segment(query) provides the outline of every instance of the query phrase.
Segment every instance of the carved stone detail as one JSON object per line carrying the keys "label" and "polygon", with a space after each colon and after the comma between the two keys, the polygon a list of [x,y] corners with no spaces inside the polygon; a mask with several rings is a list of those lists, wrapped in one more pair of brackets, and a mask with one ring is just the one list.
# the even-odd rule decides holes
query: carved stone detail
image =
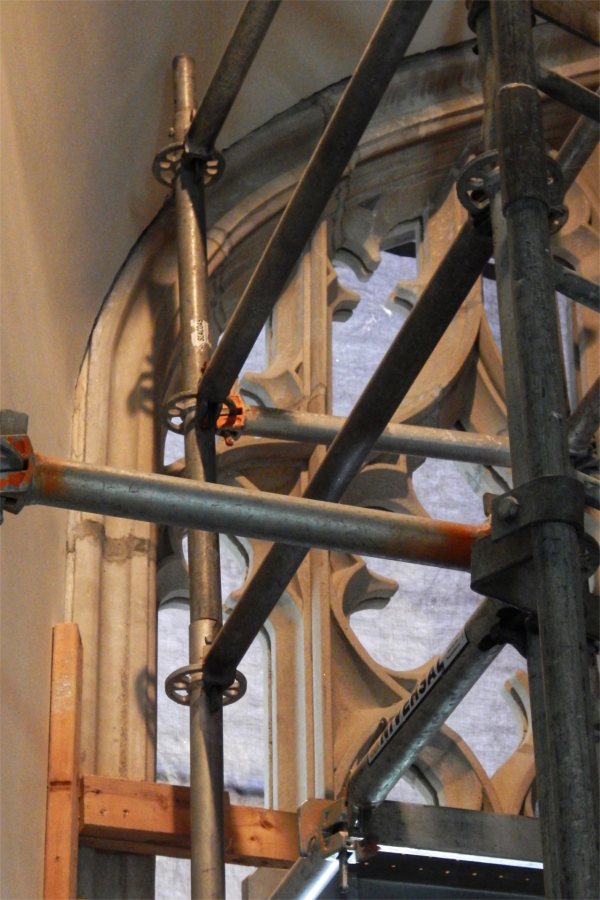
{"label": "carved stone detail", "polygon": [[[359,299],[340,284],[330,261],[344,257],[365,275],[375,270],[382,250],[416,237],[420,272],[414,283],[397,286],[394,296],[408,302],[419,293],[463,218],[448,177],[477,141],[481,106],[474,56],[466,46],[411,58],[399,71],[372,122],[267,327],[267,365],[263,372],[245,374],[240,387],[260,404],[330,413],[330,321],[350,316]],[[271,727],[267,803],[291,809],[310,796],[334,796],[350,764],[382,716],[394,713],[429,663],[406,672],[394,672],[372,660],[350,627],[349,616],[358,607],[384,605],[395,590],[394,583],[369,572],[362,559],[312,550],[265,628],[271,688],[268,702]],[[83,770],[141,780],[153,777],[156,528],[75,513],[70,516],[67,615],[80,625],[84,645]],[[158,408],[178,385],[176,258],[172,208],[168,202],[139,242],[116,281],[96,324],[77,387],[73,448],[75,459],[148,471],[159,470],[162,450]],[[292,189],[340,89],[336,86],[277,118],[230,149],[225,177],[210,190],[208,251],[215,325],[222,329]],[[394,420],[464,427],[496,434],[506,430],[500,359],[483,314],[480,288],[474,290]],[[462,738],[445,727],[422,753],[409,775],[431,802],[506,811],[531,812],[531,766],[529,730],[511,759],[490,780]],[[233,448],[219,447],[220,480],[257,490],[301,493],[325,449],[243,437]],[[424,515],[410,481],[415,462],[376,454],[346,494],[346,501]],[[583,187],[560,245],[590,278],[597,205]],[[548,27],[539,38],[540,59],[555,67],[574,55],[568,74],[585,82],[594,78],[598,63],[578,43]],[[590,384],[599,335],[586,309],[574,311],[574,338],[584,345],[578,389]],[[566,127],[561,106],[546,104],[548,141],[558,145]],[[264,543],[240,542],[250,573],[265,551]]]}

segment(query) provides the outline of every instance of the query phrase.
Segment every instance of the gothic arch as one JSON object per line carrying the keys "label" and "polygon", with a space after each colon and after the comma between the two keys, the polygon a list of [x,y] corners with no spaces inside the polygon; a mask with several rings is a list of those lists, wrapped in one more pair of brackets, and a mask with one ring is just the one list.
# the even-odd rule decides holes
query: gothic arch
{"label": "gothic arch", "polygon": [[[413,57],[398,72],[328,206],[325,217],[277,306],[268,334],[268,367],[242,383],[249,395],[274,405],[327,413],[330,402],[329,332],[332,317],[344,318],[358,300],[338,282],[331,260],[343,259],[364,277],[375,271],[382,251],[416,236],[420,265],[418,280],[400,285],[396,294],[405,300],[416,294],[464,216],[452,189],[458,170],[477,145],[482,107],[475,61],[470,44]],[[157,529],[151,525],[72,512],[68,531],[68,616],[80,625],[84,646],[83,771],[133,779],[154,778],[154,690],[157,557],[163,552]],[[308,796],[336,795],[350,763],[382,715],[392,715],[427,665],[398,674],[373,661],[347,624],[351,605],[381,600],[383,588],[365,575],[359,559],[314,550],[288,589],[286,604],[269,625],[269,643],[286,640],[296,645],[295,670],[302,673],[304,704],[298,704],[284,731],[296,733],[295,750],[307,760],[299,777],[296,759],[272,742],[269,767],[279,774],[267,802],[292,809]],[[116,279],[95,324],[77,386],[72,457],[92,463],[157,472],[162,460],[161,405],[177,384],[177,280],[173,208],[168,200],[132,251]],[[208,193],[208,250],[214,321],[221,330],[342,89],[338,84],[295,106],[229,149],[225,175]],[[464,427],[494,434],[505,430],[501,364],[477,290],[468,298],[440,348],[397,413],[396,421]],[[532,810],[533,759],[522,678],[518,704],[523,716],[523,739],[513,765],[519,766],[519,790],[508,791],[508,768],[491,780],[463,740],[446,727],[422,754],[413,778],[436,803],[517,813]],[[234,447],[219,450],[221,478],[227,483],[299,492],[322,450],[243,437]],[[346,500],[390,508],[418,508],[404,460],[380,456],[356,480]],[[560,239],[565,256],[586,274],[595,259],[596,200],[582,181],[571,220]],[[581,46],[547,25],[536,29],[540,59],[585,83],[597,79],[597,59],[581,56]],[[573,119],[562,108],[548,102],[545,114],[548,142],[556,148]],[[273,670],[276,686],[283,673]]]}

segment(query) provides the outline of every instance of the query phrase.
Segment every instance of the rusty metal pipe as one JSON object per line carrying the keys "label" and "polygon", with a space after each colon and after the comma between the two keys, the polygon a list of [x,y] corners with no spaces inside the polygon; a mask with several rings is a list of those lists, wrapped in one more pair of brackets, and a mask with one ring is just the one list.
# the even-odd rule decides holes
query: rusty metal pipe
{"label": "rusty metal pipe", "polygon": [[164,475],[146,474],[65,461],[36,454],[32,481],[25,503],[77,510],[186,528],[296,544],[303,547],[316,547],[385,558],[398,559],[468,570],[473,541],[489,532],[487,523],[474,526],[360,508],[192,481]]}

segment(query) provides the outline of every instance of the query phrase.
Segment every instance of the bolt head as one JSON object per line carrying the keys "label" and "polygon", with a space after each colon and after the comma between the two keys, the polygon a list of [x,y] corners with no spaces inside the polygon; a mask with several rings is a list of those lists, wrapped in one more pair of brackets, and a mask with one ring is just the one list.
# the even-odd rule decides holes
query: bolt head
{"label": "bolt head", "polygon": [[497,508],[497,513],[500,519],[504,521],[509,521],[513,520],[517,517],[519,510],[519,502],[517,498],[509,495],[501,498],[498,503]]}

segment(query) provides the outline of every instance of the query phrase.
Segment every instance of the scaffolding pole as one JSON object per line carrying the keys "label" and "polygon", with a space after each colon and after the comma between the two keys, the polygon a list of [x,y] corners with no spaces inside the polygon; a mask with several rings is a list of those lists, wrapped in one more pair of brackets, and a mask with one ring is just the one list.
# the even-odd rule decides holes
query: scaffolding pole
{"label": "scaffolding pole", "polygon": [[600,100],[595,92],[571,79],[551,70],[547,70],[544,66],[538,65],[537,70],[537,87],[548,96],[567,105],[584,116],[597,123],[600,121]]}
{"label": "scaffolding pole", "polygon": [[[488,466],[510,467],[510,452],[508,439],[502,436],[471,433],[456,430],[419,426],[391,424],[383,430],[373,446],[372,450],[482,464]],[[243,433],[248,435],[314,444],[332,444],[345,425],[346,419],[342,417],[280,409],[246,406],[244,410],[244,420]]]}
{"label": "scaffolding pole", "polygon": [[557,161],[563,174],[564,194],[574,182],[596,147],[598,143],[600,132],[597,123],[582,115],[575,124],[559,150]]}
{"label": "scaffolding pole", "polygon": [[[479,232],[470,220],[465,223],[361,395],[304,493],[305,499],[339,501],[367,458],[370,451],[409,390],[481,273],[491,254],[491,237]],[[230,683],[241,660],[304,558],[307,551],[297,547],[274,545],[264,557],[207,656],[204,676],[216,683]]]}
{"label": "scaffolding pole", "polygon": [[363,757],[352,771],[348,784],[348,802],[350,807],[361,809],[376,805],[384,801],[394,786],[413,763],[421,750],[437,732],[455,708],[497,656],[505,641],[496,633],[500,628],[502,612],[512,613],[493,600],[487,599],[480,604],[442,654],[438,657],[422,680],[417,683],[410,696],[396,715],[388,721],[384,730],[377,735]]}
{"label": "scaffolding pole", "polygon": [[[545,157],[540,102],[535,86],[536,70],[532,44],[530,3],[499,0],[491,5],[492,51],[490,55],[487,10],[477,19],[480,51],[488,60],[483,62],[483,83],[487,111],[486,146],[498,143],[502,191],[492,202],[492,211],[514,487],[548,475],[568,475],[569,465],[563,379],[550,250]],[[588,663],[576,530],[572,525],[559,521],[543,521],[531,530],[537,585],[539,639],[532,630],[528,635],[528,662],[536,689],[532,696],[538,785],[541,808],[547,897],[597,898],[597,832]],[[497,136],[491,120],[494,102],[497,114]]]}
{"label": "scaffolding pole", "polygon": [[[384,558],[399,559],[468,570],[473,542],[479,537],[489,533],[489,524],[470,525],[367,509],[189,480],[163,475],[140,473],[60,460],[35,454],[35,466],[25,472],[11,473],[0,479],[0,496],[10,511],[10,497],[20,498],[21,503],[76,510],[185,528],[266,540],[284,541],[308,549],[315,547]],[[30,480],[27,488],[18,494],[10,480],[23,474]]]}
{"label": "scaffolding pole", "polygon": [[223,401],[229,393],[323,212],[377,106],[404,56],[430,4],[430,0],[390,0],[382,16],[301,177],[224,332],[200,385],[198,395],[198,407]]}
{"label": "scaffolding pole", "polygon": [[229,113],[252,63],[268,30],[280,4],[280,0],[248,0],[225,50],[201,104],[193,119],[185,137],[185,147],[188,154],[204,159],[210,156],[216,139]]}
{"label": "scaffolding pole", "polygon": [[595,46],[600,44],[598,12],[594,5],[581,0],[534,0],[533,6],[536,13],[567,31],[587,41]]}
{"label": "scaffolding pole", "polygon": [[[223,738],[222,705],[220,693],[203,682],[200,672],[190,678],[189,698],[190,716],[190,791],[192,900],[221,900],[225,891],[223,829]],[[182,376],[184,390],[193,394],[212,351],[208,290],[202,166],[183,157],[175,184]],[[188,560],[190,605],[189,666],[201,665],[207,647],[222,625],[219,544],[218,534],[195,530],[188,535]],[[198,482],[216,482],[215,436],[212,430],[203,431],[198,442],[196,435],[194,405],[189,405],[183,412],[186,476]],[[185,56],[177,56],[173,64],[175,103],[175,138],[182,144],[195,107],[194,60]]]}

